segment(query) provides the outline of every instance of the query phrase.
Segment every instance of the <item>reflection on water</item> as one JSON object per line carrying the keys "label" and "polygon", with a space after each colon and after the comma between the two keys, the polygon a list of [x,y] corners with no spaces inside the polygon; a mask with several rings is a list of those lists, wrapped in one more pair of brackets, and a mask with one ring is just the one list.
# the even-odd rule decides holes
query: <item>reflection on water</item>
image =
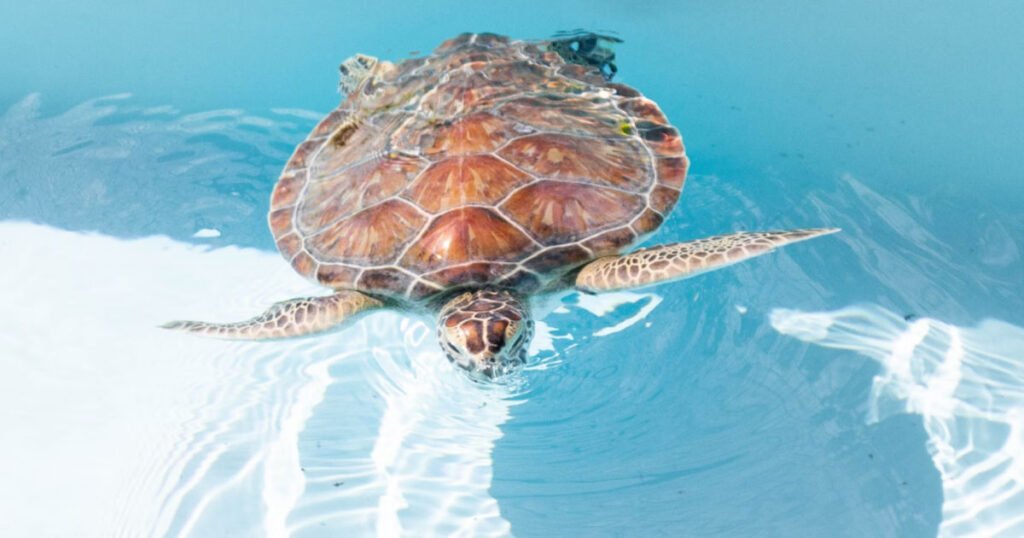
{"label": "reflection on water", "polygon": [[[369,316],[349,329],[322,337],[264,343],[222,342],[157,330],[163,320],[200,313],[212,319],[233,319],[281,298],[316,292],[273,254],[234,248],[208,250],[157,237],[128,241],[15,222],[0,223],[0,242],[32,261],[4,268],[5,281],[19,283],[12,298],[23,310],[5,309],[0,354],[4,355],[4,407],[29,411],[7,424],[7,434],[47,441],[3,444],[3,473],[22,488],[3,500],[19,517],[8,523],[15,535],[74,534],[86,525],[98,536],[323,535],[396,534],[484,536],[508,534],[510,529],[490,493],[491,451],[514,402],[507,386],[482,386],[452,367],[439,351],[432,331],[421,321],[391,312]],[[600,301],[588,300],[589,308],[605,314],[639,295],[611,294]],[[51,518],[53,505],[28,502],[37,496],[82,510],[81,517]],[[44,462],[28,453],[42,449],[50,452]],[[64,271],[75,267],[72,280]]]}
{"label": "reflection on water", "polygon": [[[207,250],[158,237],[128,241],[21,223],[0,223],[0,243],[22,254],[21,261],[4,265],[4,281],[18,283],[7,297],[21,308],[1,310],[2,406],[15,412],[5,420],[5,433],[20,442],[0,444],[0,474],[6,477],[0,495],[8,512],[4,533],[11,536],[62,535],[126,536],[309,535],[397,534],[482,536],[508,534],[508,525],[490,494],[490,452],[511,405],[500,387],[484,391],[447,363],[425,323],[389,312],[370,316],[348,330],[318,338],[266,343],[236,343],[189,337],[156,329],[162,320],[200,313],[213,319],[230,319],[261,308],[271,301],[314,291],[273,254],[234,248]],[[60,518],[52,517],[56,506],[67,507]]]}
{"label": "reflection on water", "polygon": [[990,318],[971,328],[958,327],[934,319],[899,316],[877,306],[851,307],[833,312],[804,312],[782,309],[773,310],[770,321],[777,331],[824,347],[854,351],[876,361],[882,368],[874,380],[868,420],[873,423],[895,411],[923,415],[931,456],[942,477],[944,496],[941,536],[1016,537],[1024,534],[1024,430],[1024,328]]}
{"label": "reflection on water", "polygon": [[403,349],[412,350],[410,367],[395,367],[394,360],[386,360],[388,354],[375,347],[374,352],[383,368],[378,390],[386,405],[371,457],[376,469],[386,477],[386,487],[378,503],[377,536],[395,536],[400,534],[448,536],[496,536],[509,534],[509,524],[501,517],[498,505],[489,492],[492,477],[491,454],[494,443],[502,434],[499,428],[509,417],[508,391],[502,386],[482,387],[450,364],[437,349],[436,332],[417,322],[406,334]]}
{"label": "reflection on water", "polygon": [[[532,313],[537,320],[535,334],[530,343],[529,354],[531,358],[525,371],[543,371],[561,364],[561,357],[573,351],[579,344],[573,333],[567,330],[575,325],[577,316],[586,313],[601,319],[603,325],[592,330],[592,336],[607,336],[624,330],[645,319],[662,301],[661,297],[652,293],[639,293],[618,291],[595,295],[566,292],[537,298],[534,302]],[[579,334],[582,340],[588,338],[589,334]]]}
{"label": "reflection on water", "polygon": [[[5,308],[0,309],[0,399],[5,433],[22,441],[0,444],[0,500],[13,513],[0,534],[130,536],[441,534],[543,536],[571,532],[600,535],[756,535],[770,529],[779,535],[930,536],[939,526],[959,533],[973,508],[984,506],[969,531],[1019,523],[1001,514],[1018,499],[1019,467],[999,447],[1018,447],[1011,409],[994,412],[991,403],[1018,401],[1019,370],[975,372],[977,379],[1005,377],[987,387],[992,399],[970,404],[988,415],[963,411],[964,391],[972,356],[1009,357],[1021,341],[1000,328],[1006,351],[977,346],[976,334],[933,319],[964,325],[988,315],[1020,323],[1022,215],[989,211],[968,196],[908,195],[847,173],[813,181],[792,171],[754,169],[692,176],[678,207],[651,241],[685,240],[730,230],[828,225],[845,229],[835,237],[649,291],[592,296],[569,293],[540,301],[531,363],[515,384],[484,389],[453,370],[437,349],[427,320],[382,311],[327,337],[259,344],[219,342],[154,330],[168,319],[239,320],[275,301],[322,290],[298,278],[273,250],[265,222],[267,195],[284,159],[318,115],[300,111],[278,111],[259,116],[235,109],[184,115],[169,107],[145,108],[122,96],[93,100],[54,116],[39,117],[37,97],[28,97],[0,118],[0,247],[13,254],[0,263]],[[874,384],[875,365],[845,361],[771,329],[786,306],[793,318],[867,300],[899,315],[833,313],[817,335],[838,346],[846,333],[871,336],[858,349],[900,348],[911,359],[909,371],[888,367]],[[877,400],[932,417],[925,425],[897,418],[866,427],[864,402]],[[958,384],[939,365],[953,362],[934,349],[954,349],[954,334],[964,343]]]}
{"label": "reflection on water", "polygon": [[90,100],[54,116],[40,116],[42,97],[31,94],[5,112],[0,121],[0,217],[41,222],[67,229],[94,230],[127,238],[163,234],[182,240],[194,236],[210,240],[211,244],[274,247],[265,226],[270,190],[293,146],[304,138],[321,114],[298,110],[274,110],[269,118],[231,109],[185,114],[170,106],[150,107],[138,106],[128,94]]}
{"label": "reflection on water", "polygon": [[[16,222],[0,223],[0,241],[33,261],[4,269],[5,281],[20,283],[13,298],[24,310],[5,309],[0,354],[10,358],[4,365],[4,407],[31,410],[5,425],[10,435],[47,441],[3,445],[3,473],[22,489],[5,491],[5,504],[20,515],[8,523],[14,535],[73,534],[86,525],[98,536],[207,536],[229,534],[281,536],[376,534],[503,536],[511,531],[489,491],[492,476],[491,451],[516,400],[515,386],[477,384],[448,363],[425,322],[394,313],[377,313],[345,330],[325,336],[282,342],[224,342],[157,330],[162,320],[200,313],[212,319],[232,319],[280,298],[316,292],[273,254],[234,248],[208,250],[159,237],[127,241]],[[658,302],[655,296],[619,293],[582,301],[597,315],[613,315],[634,302],[644,304],[615,326],[635,323]],[[81,517],[51,518],[53,505],[29,502],[39,496],[82,510]],[[50,452],[44,462],[28,453],[43,447]],[[563,297],[559,310],[566,314],[576,299]],[[74,279],[63,278],[65,267],[75,267]]]}

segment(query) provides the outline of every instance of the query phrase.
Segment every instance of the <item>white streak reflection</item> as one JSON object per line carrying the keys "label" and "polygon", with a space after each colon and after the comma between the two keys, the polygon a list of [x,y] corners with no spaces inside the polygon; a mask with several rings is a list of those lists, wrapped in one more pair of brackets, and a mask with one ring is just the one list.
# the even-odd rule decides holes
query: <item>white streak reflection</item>
{"label": "white streak reflection", "polygon": [[1001,321],[989,319],[970,329],[927,318],[907,320],[875,305],[812,313],[777,308],[771,315],[771,323],[778,332],[826,347],[856,351],[878,362],[883,370],[874,379],[868,420],[876,421],[895,411],[922,414],[929,439],[928,449],[943,480],[944,499],[940,536],[1015,537],[1024,536],[1024,435],[1024,329]]}
{"label": "white streak reflection", "polygon": [[247,317],[275,300],[323,291],[302,280],[275,254],[231,247],[210,250],[160,237],[126,240],[17,222],[0,222],[0,245],[17,254],[0,268],[6,287],[0,319],[0,405],[4,435],[15,442],[0,443],[0,503],[5,507],[4,536],[201,536],[506,535],[510,530],[490,493],[492,451],[512,403],[503,389],[483,390],[447,364],[426,324],[398,313],[378,312],[346,330],[314,338],[262,343],[218,341],[158,330],[157,325],[170,319],[197,318],[224,320]]}
{"label": "white streak reflection", "polygon": [[[613,292],[598,294],[587,294],[570,291],[536,298],[533,305],[535,321],[535,333],[529,348],[529,355],[532,360],[526,371],[546,370],[562,364],[564,353],[578,346],[577,337],[586,339],[579,322],[580,313],[586,312],[595,318],[595,324],[600,326],[590,332],[590,336],[603,337],[620,332],[646,319],[662,303],[662,297],[653,293]],[[558,328],[562,323],[551,324],[546,321],[557,320],[573,320],[563,325],[575,327],[573,333]],[[652,323],[646,322],[644,327],[649,328]]]}

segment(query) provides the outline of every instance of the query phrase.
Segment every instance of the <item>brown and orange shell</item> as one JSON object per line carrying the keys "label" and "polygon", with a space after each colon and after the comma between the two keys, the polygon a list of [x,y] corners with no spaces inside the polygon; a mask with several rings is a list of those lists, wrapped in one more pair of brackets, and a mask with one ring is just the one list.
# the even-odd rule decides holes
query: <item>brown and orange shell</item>
{"label": "brown and orange shell", "polygon": [[534,292],[589,260],[619,252],[661,225],[681,193],[688,164],[680,135],[653,102],[628,86],[607,82],[598,70],[567,63],[540,43],[517,41],[489,34],[465,34],[443,43],[432,55],[394,65],[383,61],[295,150],[273,192],[269,220],[278,248],[298,272],[334,289],[356,289],[401,300],[422,300],[454,287],[490,284]]}

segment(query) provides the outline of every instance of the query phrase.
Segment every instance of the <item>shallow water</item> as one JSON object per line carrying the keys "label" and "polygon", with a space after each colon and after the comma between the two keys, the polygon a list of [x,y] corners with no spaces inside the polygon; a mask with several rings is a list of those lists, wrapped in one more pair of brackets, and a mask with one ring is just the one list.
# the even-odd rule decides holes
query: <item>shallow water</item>
{"label": "shallow water", "polygon": [[[943,2],[806,7],[782,1],[769,8],[656,3],[630,9],[610,3],[566,3],[540,17],[541,4],[430,10],[395,4],[358,11],[320,5],[297,11],[257,3],[248,10],[206,10],[197,3],[96,10],[56,3],[1,7],[0,48],[5,81],[0,93],[0,245],[7,254],[0,317],[0,418],[7,442],[0,444],[0,534],[7,536],[325,536],[375,535],[659,536],[1017,536],[1023,534],[1024,372],[1021,152],[1021,39],[1009,30],[1024,13],[1016,4],[991,2],[968,11]],[[276,300],[316,291],[278,257],[264,223],[269,191],[291,149],[335,102],[335,64],[356,50],[394,59],[480,26],[519,37],[541,37],[578,26],[619,32],[619,78],[658,100],[682,131],[695,165],[677,209],[650,242],[681,240],[733,230],[829,225],[844,232],[676,284],[598,297],[565,294],[543,304],[531,365],[515,386],[482,388],[451,367],[435,345],[429,320],[398,313],[374,313],[351,328],[319,338],[259,344],[201,340],[154,329],[169,318],[244,318]]]}

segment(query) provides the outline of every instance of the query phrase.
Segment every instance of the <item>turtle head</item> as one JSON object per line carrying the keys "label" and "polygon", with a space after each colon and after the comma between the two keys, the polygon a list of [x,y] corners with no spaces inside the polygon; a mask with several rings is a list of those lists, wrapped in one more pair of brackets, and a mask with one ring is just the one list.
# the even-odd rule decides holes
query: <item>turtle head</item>
{"label": "turtle head", "polygon": [[519,296],[509,291],[496,289],[481,289],[461,293],[447,301],[441,308],[438,321],[438,333],[441,346],[450,360],[467,371],[489,378],[494,378],[506,373],[525,362],[527,343],[532,335],[532,324],[526,306]]}

